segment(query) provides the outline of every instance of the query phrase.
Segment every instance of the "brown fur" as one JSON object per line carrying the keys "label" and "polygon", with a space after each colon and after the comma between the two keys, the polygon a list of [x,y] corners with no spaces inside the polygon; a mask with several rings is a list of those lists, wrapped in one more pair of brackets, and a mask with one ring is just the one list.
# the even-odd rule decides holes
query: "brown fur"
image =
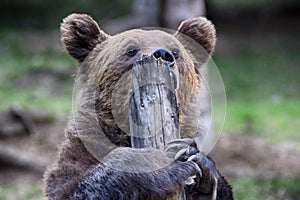
{"label": "brown fur", "polygon": [[214,27],[210,21],[203,17],[196,17],[198,18],[188,19],[186,20],[181,23],[178,29],[178,32],[182,33],[192,38],[196,41],[206,50],[209,55],[211,55],[214,50],[216,41],[216,32]]}
{"label": "brown fur", "polygon": [[[200,64],[195,62],[196,57],[192,56],[183,42],[179,32],[190,37],[203,47],[208,53],[201,57],[200,65],[204,63],[212,53],[215,45],[215,30],[212,24],[204,18],[196,18],[187,20],[182,23],[175,34],[171,35],[161,31],[154,30],[150,31],[136,30],[127,31],[114,36],[110,36],[102,31],[94,20],[89,15],[73,14],[63,20],[61,27],[61,39],[68,53],[79,63],[78,74],[79,83],[87,87],[82,89],[81,103],[77,111],[70,120],[67,129],[67,141],[61,149],[58,160],[55,165],[49,168],[45,174],[46,196],[50,199],[60,199],[77,198],[80,193],[77,188],[79,183],[85,181],[89,175],[94,173],[96,169],[102,165],[98,157],[94,155],[105,154],[110,145],[112,150],[116,147],[109,142],[121,146],[130,146],[130,137],[117,125],[112,112],[112,103],[119,108],[120,115],[127,110],[121,105],[128,100],[130,85],[128,79],[124,74],[131,69],[133,62],[144,54],[150,54],[156,48],[179,49],[179,56],[174,67],[180,74],[180,83],[177,95],[179,104],[181,128],[186,136],[194,136],[200,132],[199,127],[192,127],[198,92],[201,82],[201,77],[196,68]],[[175,163],[172,167],[162,169],[161,173],[165,173],[169,170],[179,170],[174,176],[182,175],[180,184],[176,186],[166,177],[165,191],[154,191],[146,198],[153,199],[159,199],[173,196],[182,185],[182,181],[195,172],[190,162]],[[124,149],[119,152],[117,148],[112,155],[119,155],[123,161],[130,160],[131,152]],[[136,56],[130,58],[125,55],[129,46],[137,46],[140,50]],[[117,100],[113,102],[113,92],[115,87],[122,88],[127,95],[120,95],[116,97]],[[120,174],[117,178],[123,176],[129,178],[137,177],[133,181],[140,181],[136,175]],[[103,131],[107,138],[99,138],[99,130]],[[122,82],[118,82],[121,78],[125,78]],[[150,180],[148,187],[152,187]],[[121,155],[122,151],[128,151]],[[155,181],[153,187],[157,187]]]}
{"label": "brown fur", "polygon": [[69,54],[79,62],[82,62],[87,56],[94,48],[98,44],[105,40],[109,36],[102,31],[101,31],[97,23],[89,16],[84,14],[80,15],[76,14],[71,14],[63,20],[61,27],[61,40]]}

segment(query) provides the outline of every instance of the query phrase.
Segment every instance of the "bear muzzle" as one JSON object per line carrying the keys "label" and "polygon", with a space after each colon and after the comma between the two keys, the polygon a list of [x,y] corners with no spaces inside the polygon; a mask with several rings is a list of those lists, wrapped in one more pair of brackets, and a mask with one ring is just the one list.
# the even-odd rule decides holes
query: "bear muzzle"
{"label": "bear muzzle", "polygon": [[156,50],[151,54],[157,59],[161,58],[169,67],[173,67],[175,63],[175,60],[173,55],[169,50],[165,49],[158,49]]}
{"label": "bear muzzle", "polygon": [[175,64],[175,59],[172,53],[167,49],[160,48],[155,50],[150,54],[152,55],[144,54],[141,56],[142,57],[138,59],[137,62],[148,62],[153,59],[157,60],[161,59],[161,61],[165,64],[170,67],[173,67]]}

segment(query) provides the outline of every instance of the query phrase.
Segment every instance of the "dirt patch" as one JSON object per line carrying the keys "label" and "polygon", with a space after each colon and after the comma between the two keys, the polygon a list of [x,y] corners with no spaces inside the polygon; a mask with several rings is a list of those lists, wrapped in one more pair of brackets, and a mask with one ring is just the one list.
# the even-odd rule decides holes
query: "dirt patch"
{"label": "dirt patch", "polygon": [[227,136],[221,137],[212,154],[213,157],[224,174],[231,177],[245,176],[265,178],[286,177],[292,177],[299,176],[300,172],[299,164],[300,162],[300,153],[296,143],[290,142],[286,142],[278,144],[268,144],[261,139],[251,137],[234,135],[236,136]]}
{"label": "dirt patch", "polygon": [[[66,122],[66,117],[55,122],[47,124],[42,124],[35,126],[35,130],[34,134],[3,138],[0,139],[0,147],[6,149],[13,150],[13,153],[18,153],[22,154],[22,157],[33,159],[33,160],[41,165],[41,168],[44,168],[52,163],[56,158],[59,146],[64,140],[64,129]],[[29,183],[33,183],[41,180],[43,172],[41,170],[29,169],[18,166],[14,166],[9,163],[1,163],[0,172],[0,185],[13,184],[23,181]]]}

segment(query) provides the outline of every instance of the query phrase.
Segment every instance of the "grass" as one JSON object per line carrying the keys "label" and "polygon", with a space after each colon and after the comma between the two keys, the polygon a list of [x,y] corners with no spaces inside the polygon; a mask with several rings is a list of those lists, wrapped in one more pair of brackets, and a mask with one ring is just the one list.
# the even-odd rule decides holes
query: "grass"
{"label": "grass", "polygon": [[235,199],[250,200],[265,200],[286,199],[295,199],[299,198],[300,190],[300,178],[287,179],[283,178],[270,179],[244,178],[237,178],[235,179],[231,179],[230,182],[233,187],[234,195]]}
{"label": "grass", "polygon": [[233,134],[248,134],[256,136],[262,138],[267,141],[273,143],[273,142],[277,143],[288,140],[300,143],[299,131],[300,117],[300,102],[294,99],[290,99],[288,100],[284,100],[279,103],[274,103],[267,101],[263,102],[259,101],[251,103],[238,102],[234,102],[228,103],[227,108],[227,120],[225,124],[225,132]]}
{"label": "grass", "polygon": [[[71,74],[59,77],[51,76],[47,76],[47,71],[54,72],[71,69],[73,65],[72,61],[66,56],[64,52],[50,48],[42,49],[35,49],[35,46],[31,47],[30,41],[26,41],[32,33],[28,32],[13,33],[2,33],[0,52],[0,61],[1,65],[0,70],[0,92],[1,96],[0,101],[0,112],[2,112],[13,106],[19,106],[30,109],[31,107],[44,109],[54,114],[60,114],[68,112],[71,110],[71,99],[72,83]],[[58,86],[63,84],[63,88]]]}
{"label": "grass", "polygon": [[34,185],[26,184],[25,183],[23,184],[19,183],[15,185],[9,185],[2,187],[0,185],[0,200],[20,200],[18,199],[27,200],[39,200],[43,199],[42,190],[42,183]]}
{"label": "grass", "polygon": [[214,59],[222,75],[226,89],[227,99],[227,115],[224,129],[226,133],[235,134],[252,134],[260,137],[270,142],[281,142],[287,140],[291,140],[300,143],[299,131],[300,117],[300,77],[299,79],[300,70],[299,66],[300,60],[297,49],[300,47],[300,42],[287,39],[282,39],[272,43],[258,46],[250,42],[246,44],[236,44],[235,48],[229,53],[221,54],[218,51]]}

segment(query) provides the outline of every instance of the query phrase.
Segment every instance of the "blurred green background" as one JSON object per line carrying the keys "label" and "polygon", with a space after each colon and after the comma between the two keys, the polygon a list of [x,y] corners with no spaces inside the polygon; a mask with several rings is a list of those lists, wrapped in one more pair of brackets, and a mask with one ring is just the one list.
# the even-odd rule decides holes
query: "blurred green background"
{"label": "blurred green background", "polygon": [[[218,35],[218,44],[213,58],[220,71],[224,81],[228,100],[227,105],[227,115],[224,130],[224,134],[234,137],[244,137],[256,140],[261,140],[271,147],[280,144],[291,144],[294,151],[300,151],[300,38],[300,2],[296,0],[281,1],[277,0],[257,0],[251,1],[233,0],[219,1],[206,1],[207,16],[215,23]],[[91,15],[101,23],[109,24],[112,19],[121,18],[131,13],[132,9],[132,1],[128,0],[85,0],[73,1],[69,0],[61,1],[56,0],[46,1],[30,0],[26,1],[12,0],[2,0],[0,6],[0,113],[4,112],[13,106],[19,106],[25,109],[37,108],[49,112],[55,121],[66,117],[71,112],[72,104],[72,89],[73,79],[72,75],[76,69],[74,62],[65,53],[59,41],[59,24],[64,17],[73,12],[86,13]],[[233,186],[236,199],[300,199],[300,174],[296,174],[291,177],[262,178],[247,176],[235,176],[228,178]],[[42,199],[42,187],[40,182],[30,185],[15,182],[0,185],[0,199]]]}

